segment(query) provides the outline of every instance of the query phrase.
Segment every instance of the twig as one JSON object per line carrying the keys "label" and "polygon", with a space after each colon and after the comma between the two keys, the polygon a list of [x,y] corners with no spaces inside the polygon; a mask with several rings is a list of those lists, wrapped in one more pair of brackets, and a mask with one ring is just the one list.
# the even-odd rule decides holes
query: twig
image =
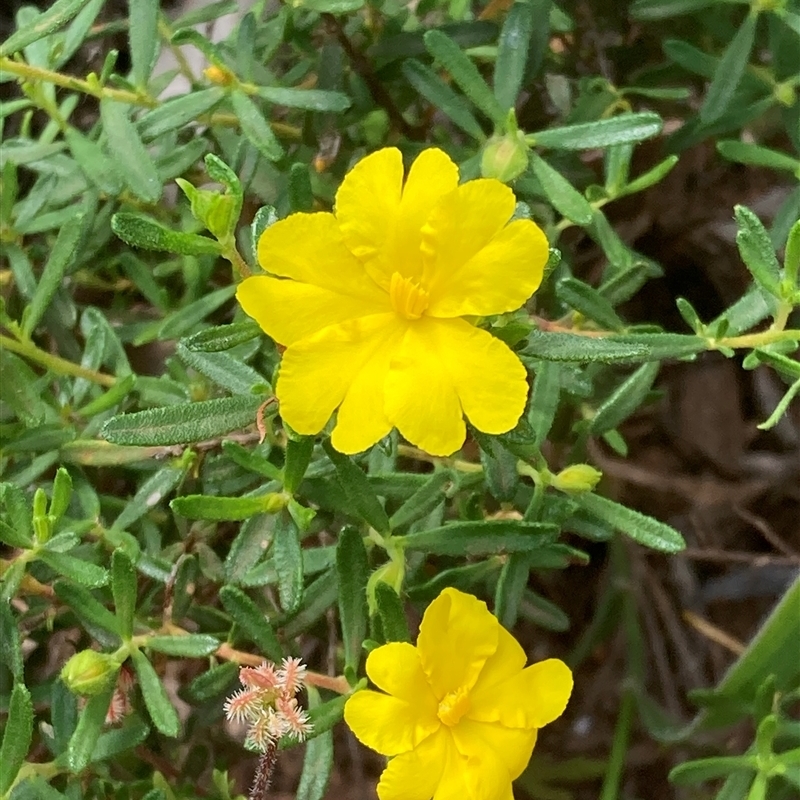
{"label": "twig", "polygon": [[278,749],[276,742],[271,741],[266,750],[260,757],[255,777],[249,796],[249,800],[265,800],[267,791],[271,782],[273,771],[277,758]]}

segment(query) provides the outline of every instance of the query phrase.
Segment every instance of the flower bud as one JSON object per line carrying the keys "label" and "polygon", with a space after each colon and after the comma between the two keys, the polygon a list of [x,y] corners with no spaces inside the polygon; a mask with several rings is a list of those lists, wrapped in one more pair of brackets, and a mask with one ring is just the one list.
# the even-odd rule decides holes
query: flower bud
{"label": "flower bud", "polygon": [[232,84],[235,76],[228,70],[215,65],[211,65],[203,70],[204,76],[213,84],[221,86],[228,86]]}
{"label": "flower bud", "polygon": [[524,172],[528,164],[528,148],[522,131],[517,130],[501,134],[497,134],[491,137],[484,148],[481,161],[481,172],[483,177],[496,179],[505,183],[512,181]]}
{"label": "flower bud", "polygon": [[551,484],[555,488],[567,493],[580,493],[590,491],[596,486],[602,476],[602,472],[587,464],[576,464],[569,466],[553,477]]}
{"label": "flower bud", "polygon": [[73,655],[62,668],[60,676],[65,685],[75,694],[84,695],[93,695],[98,694],[110,686],[115,679],[120,667],[119,663],[113,656],[92,650],[84,650]]}

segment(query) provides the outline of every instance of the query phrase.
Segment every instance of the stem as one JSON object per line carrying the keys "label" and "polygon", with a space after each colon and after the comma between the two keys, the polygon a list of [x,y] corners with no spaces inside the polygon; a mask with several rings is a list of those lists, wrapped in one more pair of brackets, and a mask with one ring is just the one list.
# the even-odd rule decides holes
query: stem
{"label": "stem", "polygon": [[622,702],[614,733],[612,748],[608,761],[608,765],[599,800],[617,800],[620,795],[620,784],[623,776],[625,765],[625,757],[627,752],[635,707],[634,693],[629,689],[625,689]]}
{"label": "stem", "polygon": [[109,388],[115,385],[118,378],[89,369],[62,358],[43,351],[31,342],[26,340],[17,341],[0,334],[0,346],[25,357],[38,364],[60,375],[78,377]]}
{"label": "stem", "polygon": [[265,752],[261,755],[252,787],[249,794],[249,800],[265,800],[267,791],[271,782],[272,774],[277,758],[278,749],[276,742],[270,742]]}
{"label": "stem", "polygon": [[233,243],[227,244],[223,243],[224,248],[222,254],[231,264],[237,276],[241,279],[251,276],[251,271],[248,265],[244,260]]}

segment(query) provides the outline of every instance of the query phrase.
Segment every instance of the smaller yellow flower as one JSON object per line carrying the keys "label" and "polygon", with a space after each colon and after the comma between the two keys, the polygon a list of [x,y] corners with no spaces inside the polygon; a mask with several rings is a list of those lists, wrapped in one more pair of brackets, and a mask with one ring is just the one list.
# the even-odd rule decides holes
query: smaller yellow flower
{"label": "smaller yellow flower", "polygon": [[484,603],[469,595],[448,587],[430,604],[423,617],[416,646],[395,642],[374,649],[365,663],[368,676],[385,693],[361,690],[348,699],[344,710],[345,721],[362,743],[384,755],[392,757],[378,784],[378,797],[385,800],[513,800],[511,782],[524,771],[537,738],[537,730],[562,715],[574,685],[569,668],[559,659],[548,659],[525,668],[526,654],[512,635],[503,628]]}

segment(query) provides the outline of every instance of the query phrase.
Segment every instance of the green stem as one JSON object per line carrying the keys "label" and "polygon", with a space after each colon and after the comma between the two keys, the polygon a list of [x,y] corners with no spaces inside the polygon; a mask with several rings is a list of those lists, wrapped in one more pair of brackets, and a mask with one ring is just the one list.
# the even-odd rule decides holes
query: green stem
{"label": "green stem", "polygon": [[780,341],[796,340],[800,339],[800,330],[792,329],[787,330],[777,329],[770,329],[757,333],[730,337],[726,337],[715,340],[709,340],[710,349],[716,349],[720,346],[734,348],[755,348]]}
{"label": "green stem", "polygon": [[621,706],[615,729],[611,752],[599,800],[617,800],[620,796],[620,786],[624,774],[626,757],[635,709],[635,701],[634,694],[630,689],[626,689],[623,694]]}
{"label": "green stem", "polygon": [[10,351],[21,355],[51,371],[63,376],[71,376],[85,379],[89,381],[109,388],[115,385],[117,379],[113,376],[102,373],[86,368],[62,358],[43,351],[31,342],[25,340],[17,341],[0,334],[0,347],[4,347]]}

